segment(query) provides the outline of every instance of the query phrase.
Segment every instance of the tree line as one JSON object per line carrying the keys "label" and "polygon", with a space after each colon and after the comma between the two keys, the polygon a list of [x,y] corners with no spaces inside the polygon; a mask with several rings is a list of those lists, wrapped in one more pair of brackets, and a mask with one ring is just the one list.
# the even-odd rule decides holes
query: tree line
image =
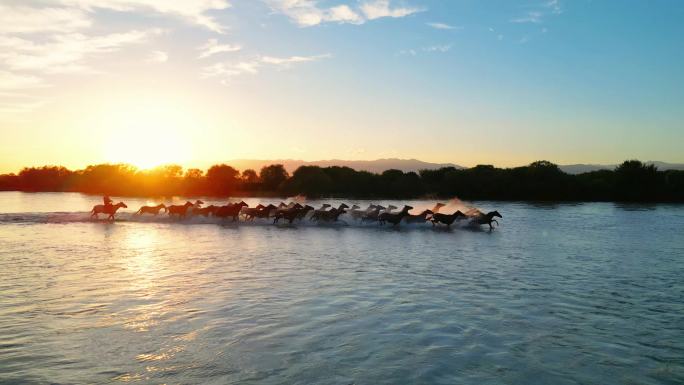
{"label": "tree line", "polygon": [[226,164],[214,165],[206,171],[194,168],[185,170],[179,165],[164,165],[151,170],[140,170],[128,164],[100,164],[73,171],[61,166],[49,166],[24,168],[17,174],[0,174],[0,191],[57,192],[76,192],[125,196],[272,196],[291,196],[300,194],[310,197],[403,198],[441,198],[457,196],[462,199],[477,200],[599,201],[684,202],[684,171],[673,170],[661,171],[652,165],[647,165],[637,160],[627,160],[613,170],[602,170],[573,175],[565,173],[556,165],[547,161],[538,161],[522,167],[499,168],[489,165],[480,165],[465,169],[451,167],[415,172],[405,172],[398,170],[387,170],[379,174],[342,167],[301,166],[290,175],[280,163],[264,167],[259,172],[249,169],[241,172]]}

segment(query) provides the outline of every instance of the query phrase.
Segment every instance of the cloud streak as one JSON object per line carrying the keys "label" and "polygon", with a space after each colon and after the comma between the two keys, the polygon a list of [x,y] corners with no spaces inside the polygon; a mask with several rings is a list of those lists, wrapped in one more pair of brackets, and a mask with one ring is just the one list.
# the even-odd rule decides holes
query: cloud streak
{"label": "cloud streak", "polygon": [[319,54],[321,55],[305,56],[273,57],[274,56],[260,56],[247,60],[235,62],[223,62],[217,63],[204,67],[202,73],[202,78],[206,78],[219,77],[224,79],[240,75],[249,74],[257,74],[263,68],[288,68],[296,64],[319,61],[324,59],[331,58],[332,54]]}
{"label": "cloud streak", "polygon": [[134,11],[145,12],[149,12],[177,17],[191,24],[197,25],[218,33],[224,33],[228,27],[221,24],[214,18],[206,14],[211,11],[223,10],[231,7],[230,2],[223,0],[183,0],[179,1],[169,0],[58,0],[61,4],[78,8],[93,12],[97,9],[107,9],[122,12],[130,12]]}
{"label": "cloud streak", "polygon": [[377,0],[367,1],[354,8],[348,5],[343,4],[327,8],[319,6],[318,1],[312,0],[266,0],[273,10],[283,14],[289,18],[296,24],[302,27],[309,27],[319,25],[325,23],[335,23],[362,24],[368,21],[386,17],[397,18],[408,16],[414,13],[422,11],[422,9],[414,7],[392,7],[389,0]]}
{"label": "cloud streak", "polygon": [[203,59],[220,53],[233,52],[239,51],[243,48],[239,45],[225,44],[219,44],[218,39],[209,39],[206,43],[198,48],[201,52],[198,58]]}
{"label": "cloud streak", "polygon": [[0,62],[11,70],[34,71],[45,73],[87,72],[94,72],[84,61],[90,55],[112,52],[119,50],[126,45],[139,43],[147,41],[151,37],[162,33],[161,29],[151,29],[149,30],[135,30],[122,33],[115,33],[97,36],[90,36],[79,33],[64,34],[54,35],[45,42],[40,42],[14,37],[0,37]]}
{"label": "cloud streak", "polygon": [[450,25],[445,23],[433,22],[425,23],[432,28],[440,30],[448,30],[463,29],[460,27],[458,27]]}

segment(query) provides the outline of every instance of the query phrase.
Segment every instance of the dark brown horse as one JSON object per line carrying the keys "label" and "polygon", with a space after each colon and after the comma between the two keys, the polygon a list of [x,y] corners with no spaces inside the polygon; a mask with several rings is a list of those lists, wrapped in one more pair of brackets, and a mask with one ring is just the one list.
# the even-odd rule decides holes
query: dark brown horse
{"label": "dark brown horse", "polygon": [[167,206],[167,212],[170,217],[172,217],[175,215],[179,217],[180,218],[185,218],[187,214],[189,208],[194,206],[194,204],[188,201],[183,205],[173,205]]}
{"label": "dark brown horse", "polygon": [[419,214],[413,215],[410,214],[404,217],[404,219],[407,224],[424,223],[429,220],[427,218],[435,213],[431,210],[427,209],[425,210]]}
{"label": "dark brown horse", "polygon": [[494,217],[502,218],[501,214],[497,211],[493,211],[486,214],[482,214],[474,217],[470,220],[472,224],[482,225],[486,224],[489,225],[489,230],[493,229],[492,223],[496,223],[498,227],[498,221],[495,220]]}
{"label": "dark brown horse", "polygon": [[309,219],[313,221],[334,222],[338,221],[340,215],[344,214],[347,210],[344,210],[350,207],[343,203],[337,208],[334,208],[330,210],[326,211],[315,211],[313,216]]}
{"label": "dark brown horse", "polygon": [[273,223],[276,224],[281,219],[286,219],[291,224],[296,219],[300,219],[304,217],[310,211],[314,209],[313,207],[308,205],[304,206],[297,204],[299,206],[293,206],[292,208],[285,210],[278,210],[275,215]]}
{"label": "dark brown horse", "polygon": [[277,206],[273,205],[274,204],[270,204],[266,206],[262,206],[262,208],[254,212],[250,212],[246,214],[245,220],[252,220],[256,218],[260,218],[261,219],[265,218],[269,218],[273,210],[277,209]]}
{"label": "dark brown horse", "polygon": [[214,216],[225,219],[226,218],[232,217],[234,223],[237,221],[241,211],[242,207],[248,207],[248,204],[243,201],[237,203],[233,203],[220,207],[214,212]]}
{"label": "dark brown horse", "polygon": [[379,205],[371,205],[367,210],[367,211],[363,216],[362,214],[361,221],[364,222],[373,222],[377,221],[381,211],[385,210],[387,209],[383,206]]}
{"label": "dark brown horse", "polygon": [[466,215],[459,210],[458,210],[452,214],[448,214],[434,213],[431,219],[433,226],[440,223],[445,225],[449,228],[454,221],[461,219],[466,218]]}
{"label": "dark brown horse", "polygon": [[219,208],[219,206],[212,205],[202,208],[194,208],[192,211],[192,215],[195,216],[202,216],[207,217],[210,215],[214,215],[215,213]]}
{"label": "dark brown horse", "polygon": [[408,215],[409,210],[414,209],[411,206],[405,205],[401,211],[397,213],[385,212],[381,213],[378,218],[379,224],[383,225],[388,222],[395,226],[399,224],[404,217]]}
{"label": "dark brown horse", "polygon": [[239,214],[243,216],[245,220],[253,219],[254,217],[258,212],[260,210],[267,207],[261,204],[257,204],[257,206],[253,207],[242,207]]}

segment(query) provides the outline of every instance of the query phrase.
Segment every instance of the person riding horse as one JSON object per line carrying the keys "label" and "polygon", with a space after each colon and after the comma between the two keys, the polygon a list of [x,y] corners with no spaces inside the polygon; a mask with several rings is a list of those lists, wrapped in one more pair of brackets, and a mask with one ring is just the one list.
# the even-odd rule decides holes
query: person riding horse
{"label": "person riding horse", "polygon": [[113,204],[113,202],[111,198],[107,195],[106,194],[103,198],[103,202],[105,207],[108,208],[112,206]]}

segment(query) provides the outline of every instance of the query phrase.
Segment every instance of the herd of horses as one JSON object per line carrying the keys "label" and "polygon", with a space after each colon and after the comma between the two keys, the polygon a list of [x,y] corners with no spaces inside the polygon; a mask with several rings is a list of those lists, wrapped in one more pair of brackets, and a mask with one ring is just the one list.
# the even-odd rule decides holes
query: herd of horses
{"label": "herd of horses", "polygon": [[[337,207],[333,207],[329,204],[324,204],[317,209],[309,205],[303,205],[296,202],[264,205],[259,204],[253,208],[243,201],[220,206],[213,205],[202,207],[204,202],[198,200],[193,203],[189,201],[182,205],[169,205],[161,204],[154,206],[143,206],[134,214],[139,215],[149,214],[157,216],[163,210],[169,217],[181,219],[191,216],[215,217],[223,220],[232,219],[233,222],[260,219],[272,220],[275,224],[282,220],[291,224],[297,221],[307,220],[320,223],[344,222],[339,217],[347,213],[352,219],[365,223],[390,224],[397,227],[402,222],[410,224],[425,223],[430,222],[434,226],[443,226],[450,227],[454,222],[465,221],[473,225],[488,225],[491,230],[493,222],[499,225],[495,218],[502,218],[498,211],[483,213],[476,209],[469,210],[464,213],[458,210],[450,214],[440,213],[440,209],[447,205],[438,202],[432,209],[427,209],[415,215],[409,212],[414,208],[406,204],[401,210],[397,211],[398,207],[391,205],[385,206],[373,204],[364,209],[356,205],[349,206],[343,203]],[[95,205],[91,212],[91,218],[98,218],[98,214],[108,214],[108,219],[113,220],[118,209],[127,207],[125,203],[121,202],[111,205]]]}

